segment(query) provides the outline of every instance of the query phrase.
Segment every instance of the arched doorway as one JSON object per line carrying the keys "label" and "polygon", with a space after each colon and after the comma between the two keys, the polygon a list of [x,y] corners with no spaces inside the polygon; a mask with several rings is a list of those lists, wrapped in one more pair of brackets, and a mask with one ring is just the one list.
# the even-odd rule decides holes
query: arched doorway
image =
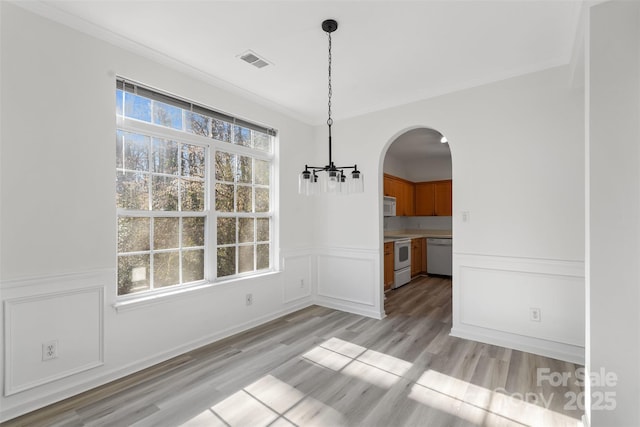
{"label": "arched doorway", "polygon": [[[383,256],[383,292],[390,292],[428,274],[439,275],[450,278],[452,274],[452,160],[449,145],[443,133],[431,127],[413,127],[400,132],[390,140],[381,156],[380,162],[383,187],[381,198],[384,208],[380,231],[384,245]],[[396,203],[393,212],[388,208],[391,203]]]}

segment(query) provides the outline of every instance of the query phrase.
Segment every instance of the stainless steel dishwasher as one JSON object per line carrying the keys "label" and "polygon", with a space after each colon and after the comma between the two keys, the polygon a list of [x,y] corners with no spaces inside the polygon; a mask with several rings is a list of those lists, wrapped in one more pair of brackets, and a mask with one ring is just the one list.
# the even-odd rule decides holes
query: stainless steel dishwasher
{"label": "stainless steel dishwasher", "polygon": [[452,276],[452,238],[427,238],[427,273],[431,274]]}

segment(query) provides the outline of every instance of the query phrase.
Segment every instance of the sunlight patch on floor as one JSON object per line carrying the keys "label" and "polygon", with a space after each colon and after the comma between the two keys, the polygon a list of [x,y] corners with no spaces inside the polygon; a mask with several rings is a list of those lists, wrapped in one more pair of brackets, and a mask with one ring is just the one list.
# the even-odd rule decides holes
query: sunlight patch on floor
{"label": "sunlight patch on floor", "polygon": [[346,375],[365,381],[378,387],[389,389],[400,379],[400,377],[357,360],[354,360],[340,372]]}
{"label": "sunlight patch on floor", "polygon": [[[532,419],[545,425],[581,427],[583,423],[573,418],[553,411],[550,407],[552,395],[546,396],[540,393],[529,392],[524,395],[509,393],[503,388],[491,390],[428,368],[410,387],[408,398],[414,402],[447,414],[473,424],[485,426],[517,426],[530,425]],[[294,425],[315,426],[342,426],[348,424],[343,414],[330,406],[308,395],[271,375],[266,375],[189,420],[183,426],[193,427],[206,426],[263,426],[288,427]],[[410,362],[333,337],[301,355],[303,359],[309,362],[384,389],[390,389],[414,366]]]}
{"label": "sunlight patch on floor", "polygon": [[242,425],[266,426],[274,421],[278,418],[279,414],[268,406],[251,395],[244,389],[228,397],[211,408],[212,411],[228,424],[233,426]]}
{"label": "sunlight patch on floor", "polygon": [[333,337],[307,352],[302,357],[324,367],[370,383],[379,387],[390,388],[414,365],[410,362],[379,352]]}
{"label": "sunlight patch on floor", "polygon": [[279,414],[283,414],[305,398],[305,394],[297,389],[270,375],[268,375],[244,388],[249,394],[272,409]]}
{"label": "sunlight patch on floor", "polygon": [[227,427],[227,425],[210,410],[207,410],[202,412],[188,421],[181,425],[184,427]]}
{"label": "sunlight patch on floor", "polygon": [[353,359],[330,350],[318,346],[312,349],[303,355],[303,358],[329,369],[337,372],[342,370],[346,366],[353,361]]}
{"label": "sunlight patch on floor", "polygon": [[338,338],[333,337],[319,345],[321,347],[330,350],[343,355],[347,357],[355,359],[362,354],[367,351],[367,348],[355,344]]}
{"label": "sunlight patch on floor", "polygon": [[413,364],[404,360],[379,352],[369,349],[356,359],[357,360],[398,376],[402,376],[406,374],[413,365]]}
{"label": "sunlight patch on floor", "polygon": [[289,420],[299,426],[312,427],[316,426],[321,427],[334,426],[339,427],[348,425],[344,417],[340,412],[318,400],[311,397],[307,397],[301,402],[284,415]]}
{"label": "sunlight patch on floor", "polygon": [[[548,425],[561,426],[582,426],[581,422],[575,419],[527,401],[528,396],[508,395],[504,389],[490,390],[436,371],[427,370],[411,388],[409,398],[420,403],[451,414],[475,424],[487,426],[520,425],[529,425],[531,420],[544,420]],[[536,394],[532,393],[529,397],[538,399]]]}
{"label": "sunlight patch on floor", "polygon": [[347,425],[341,413],[280,380],[269,374],[204,411],[182,424],[183,427],[249,426],[254,427],[268,426],[273,427],[288,427],[297,425],[312,426],[340,426]]}

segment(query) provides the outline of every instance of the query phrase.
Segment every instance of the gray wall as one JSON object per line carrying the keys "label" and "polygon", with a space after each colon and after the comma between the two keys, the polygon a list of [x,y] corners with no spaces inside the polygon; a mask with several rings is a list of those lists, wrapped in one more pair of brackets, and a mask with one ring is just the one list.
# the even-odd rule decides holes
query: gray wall
{"label": "gray wall", "polygon": [[[640,2],[612,1],[592,7],[590,11],[590,28],[587,47],[587,112],[589,131],[587,136],[588,170],[587,277],[587,370],[596,374],[596,379],[601,379],[601,369],[618,377],[609,386],[587,387],[586,394],[591,400],[591,426],[640,426],[640,269]],[[607,397],[615,402],[615,411],[609,404]]]}

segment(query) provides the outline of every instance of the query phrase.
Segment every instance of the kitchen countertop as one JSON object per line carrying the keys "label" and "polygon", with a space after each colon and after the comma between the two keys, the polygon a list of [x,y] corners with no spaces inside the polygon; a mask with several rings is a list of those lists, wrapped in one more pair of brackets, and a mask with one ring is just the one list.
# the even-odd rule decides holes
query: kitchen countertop
{"label": "kitchen countertop", "polygon": [[439,230],[420,229],[416,230],[406,230],[384,231],[384,243],[392,242],[403,239],[424,238],[432,237],[447,238],[452,238],[452,230]]}

